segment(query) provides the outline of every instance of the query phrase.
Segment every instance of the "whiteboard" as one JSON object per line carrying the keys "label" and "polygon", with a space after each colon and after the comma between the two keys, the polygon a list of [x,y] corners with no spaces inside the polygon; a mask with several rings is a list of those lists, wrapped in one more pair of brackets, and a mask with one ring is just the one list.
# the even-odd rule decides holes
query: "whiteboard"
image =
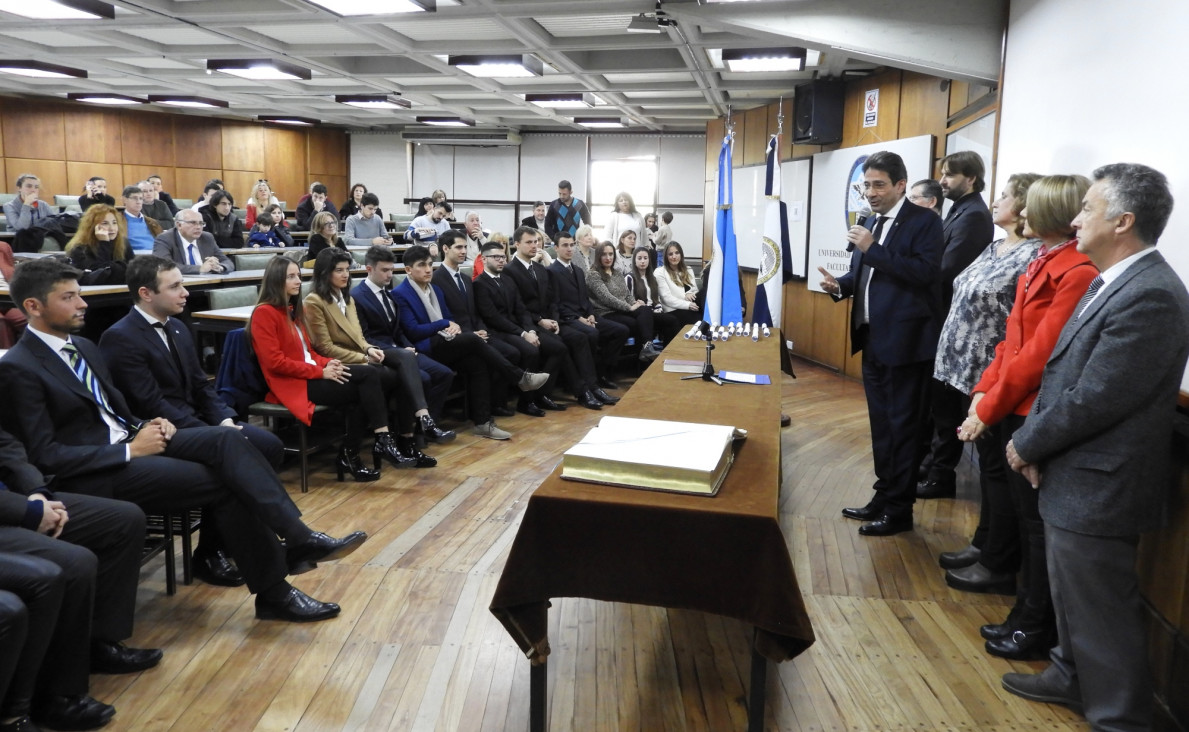
{"label": "whiteboard", "polygon": [[848,214],[854,211],[860,201],[853,188],[854,181],[862,179],[861,164],[873,153],[883,150],[898,153],[907,167],[907,184],[931,176],[933,138],[930,134],[917,137],[872,144],[816,154],[813,158],[812,207],[809,247],[808,288],[813,291],[822,292],[817,267],[823,267],[836,277],[846,274],[850,268],[851,253],[846,251],[848,222]]}
{"label": "whiteboard", "polygon": [[[735,168],[733,177],[734,191],[733,210],[739,266],[758,270],[760,265],[760,246],[764,233],[764,222],[768,201],[764,194],[766,165]],[[811,162],[807,159],[788,161],[781,164],[782,190],[781,200],[786,203],[787,223],[790,235],[790,253],[794,275],[801,277],[806,275],[807,216],[810,180]]]}

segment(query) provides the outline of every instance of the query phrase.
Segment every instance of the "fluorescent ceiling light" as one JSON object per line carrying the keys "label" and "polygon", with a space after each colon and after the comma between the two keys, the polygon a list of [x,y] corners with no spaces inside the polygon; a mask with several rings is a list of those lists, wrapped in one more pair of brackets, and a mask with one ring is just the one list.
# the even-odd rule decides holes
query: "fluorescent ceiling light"
{"label": "fluorescent ceiling light", "polygon": [[225,101],[210,98],[194,96],[174,95],[148,95],[149,102],[172,106],[190,108],[229,108],[229,103]]}
{"label": "fluorescent ceiling light", "polygon": [[541,76],[543,72],[543,64],[532,54],[511,54],[509,55],[470,55],[448,56],[448,64],[477,77],[492,78],[503,78]]}
{"label": "fluorescent ceiling light", "polygon": [[396,14],[428,11],[432,12],[436,10],[436,0],[309,0],[313,3],[341,16],[380,15]]}
{"label": "fluorescent ceiling light", "polygon": [[585,93],[527,93],[525,97],[526,102],[545,108],[561,109],[586,108],[595,106],[595,99],[593,95]]}
{"label": "fluorescent ceiling light", "polygon": [[785,48],[748,49],[722,49],[722,61],[731,72],[766,72],[801,71],[805,68],[806,49],[797,47],[787,47]]}
{"label": "fluorescent ceiling light", "polygon": [[417,116],[416,121],[421,124],[446,127],[473,127],[476,121],[457,117]]}
{"label": "fluorescent ceiling light", "polygon": [[0,65],[0,72],[29,77],[40,78],[89,78],[85,70],[30,60],[1,60]]}
{"label": "fluorescent ceiling light", "polygon": [[96,104],[109,105],[121,105],[144,104],[146,100],[134,97],[119,94],[109,93],[68,93],[67,98],[74,101]]}
{"label": "fluorescent ceiling light", "polygon": [[311,80],[311,71],[302,67],[284,62],[266,59],[216,59],[207,61],[207,69],[217,71],[242,78],[253,80]]}
{"label": "fluorescent ceiling light", "polygon": [[0,0],[0,10],[24,17],[42,20],[94,19],[101,18],[112,19],[116,16],[113,4],[93,0]]}
{"label": "fluorescent ceiling light", "polygon": [[293,116],[283,116],[261,115],[256,118],[260,121],[279,124],[298,126],[313,126],[321,124],[321,120],[309,118]]}
{"label": "fluorescent ceiling light", "polygon": [[591,129],[608,129],[623,128],[626,126],[620,118],[596,117],[575,117],[573,121],[579,125]]}
{"label": "fluorescent ceiling light", "polygon": [[641,13],[640,15],[634,16],[625,30],[629,33],[658,33],[662,32],[661,26],[657,19]]}
{"label": "fluorescent ceiling light", "polygon": [[410,100],[402,98],[399,94],[358,94],[336,95],[334,99],[338,103],[364,109],[392,110],[412,107]]}

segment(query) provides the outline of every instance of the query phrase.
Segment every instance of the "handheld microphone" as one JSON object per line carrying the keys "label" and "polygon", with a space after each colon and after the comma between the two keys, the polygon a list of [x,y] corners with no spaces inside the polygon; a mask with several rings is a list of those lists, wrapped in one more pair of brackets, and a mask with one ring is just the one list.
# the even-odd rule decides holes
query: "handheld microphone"
{"label": "handheld microphone", "polygon": [[[873,212],[866,200],[864,199],[862,207],[858,210],[855,225],[865,227],[869,219]],[[854,242],[847,242],[846,250],[848,253],[854,251]]]}

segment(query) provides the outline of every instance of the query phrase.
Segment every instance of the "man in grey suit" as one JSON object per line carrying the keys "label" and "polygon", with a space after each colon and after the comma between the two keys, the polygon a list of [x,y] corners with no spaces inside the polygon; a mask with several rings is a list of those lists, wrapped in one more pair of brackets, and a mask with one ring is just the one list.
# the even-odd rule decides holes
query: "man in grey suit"
{"label": "man in grey suit", "polygon": [[175,228],[164,231],[154,239],[153,255],[174,261],[184,275],[192,275],[212,273],[225,274],[234,271],[234,266],[229,257],[220,250],[212,235],[203,231],[204,221],[201,213],[188,209],[184,209],[175,214]]}
{"label": "man in grey suit", "polygon": [[1148,730],[1152,724],[1153,683],[1148,665],[1144,614],[1135,565],[1139,534],[1162,525],[1170,497],[1170,446],[1177,394],[1189,355],[1189,292],[1155,247],[1174,206],[1165,175],[1136,163],[1099,167],[1073,226],[1078,230],[1078,248],[1101,270],[1065,327],[1046,366],[1034,409],[1007,447],[1008,463],[1038,487],[1060,644],[1051,653],[1052,664],[1039,675],[1005,674],[1002,685],[1010,692],[1031,700],[1082,707],[1095,730]]}

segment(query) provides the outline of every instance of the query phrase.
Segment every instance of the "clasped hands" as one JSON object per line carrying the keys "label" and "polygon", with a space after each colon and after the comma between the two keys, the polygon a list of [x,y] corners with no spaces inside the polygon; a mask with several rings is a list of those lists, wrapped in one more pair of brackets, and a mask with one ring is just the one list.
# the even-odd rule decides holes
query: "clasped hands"
{"label": "clasped hands", "polygon": [[322,378],[344,384],[348,382],[350,378],[350,370],[339,359],[331,359],[324,368]]}
{"label": "clasped hands", "polygon": [[[984,392],[976,392],[972,397],[972,401],[967,418],[957,430],[958,438],[965,442],[971,442],[983,436],[987,429],[987,425],[978,417],[976,409],[979,402],[984,397]],[[1034,488],[1038,490],[1041,476],[1039,466],[1025,461],[1017,452],[1014,445],[1014,441],[1009,441],[1005,450],[1005,456],[1010,468],[1024,476]]]}
{"label": "clasped hands", "polygon": [[48,535],[53,538],[60,536],[69,518],[67,510],[62,502],[49,500],[44,494],[36,493],[28,497],[28,501],[39,501],[43,503],[43,514],[37,532]]}
{"label": "clasped hands", "polygon": [[169,442],[173,437],[177,428],[168,420],[162,417],[158,417],[142,424],[129,444],[129,456],[133,458],[160,454],[164,452]]}

